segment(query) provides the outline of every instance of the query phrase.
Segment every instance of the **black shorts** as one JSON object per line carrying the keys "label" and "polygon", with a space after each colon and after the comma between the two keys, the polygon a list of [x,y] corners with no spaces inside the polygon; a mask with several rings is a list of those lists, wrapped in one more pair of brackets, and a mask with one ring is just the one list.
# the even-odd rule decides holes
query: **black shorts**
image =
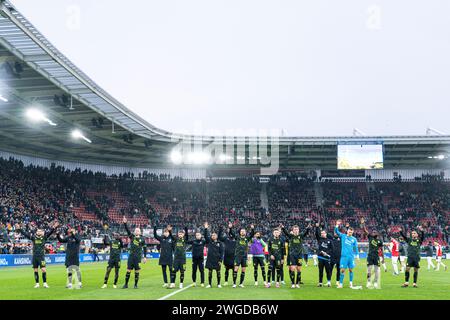
{"label": "black shorts", "polygon": [[185,271],[186,269],[186,262],[184,261],[174,261],[173,265],[172,266],[172,272]]}
{"label": "black shorts", "polygon": [[420,268],[420,257],[408,257],[407,260],[407,267],[414,268]]}
{"label": "black shorts", "polygon": [[281,259],[274,258],[276,259],[274,260],[269,260],[269,264],[272,269],[274,269],[281,268],[282,266]]}
{"label": "black shorts", "polygon": [[379,256],[368,256],[367,259],[367,265],[369,266],[373,265],[376,266],[380,266],[380,261]]}
{"label": "black shorts", "polygon": [[224,266],[229,269],[234,268],[234,255],[230,256],[225,256],[223,262]]}
{"label": "black shorts", "polygon": [[206,269],[212,270],[216,270],[220,271],[221,267],[221,261],[212,261],[207,259],[206,262]]}
{"label": "black shorts", "polygon": [[256,267],[259,265],[259,266],[264,267],[265,265],[265,261],[264,263],[265,258],[263,257],[253,257],[253,266]]}
{"label": "black shorts", "polygon": [[289,254],[288,257],[287,262],[288,266],[302,266],[302,259],[303,255],[301,254]]}
{"label": "black shorts", "polygon": [[173,258],[171,257],[160,257],[159,261],[158,262],[159,265],[162,266],[171,266],[173,263]]}
{"label": "black shorts", "polygon": [[204,261],[204,257],[203,256],[201,257],[193,257],[192,259],[192,263],[193,265],[197,265],[199,266],[203,265]]}
{"label": "black shorts", "polygon": [[140,266],[141,259],[140,257],[130,256],[129,257],[127,265],[127,269],[129,270],[133,270],[138,271],[141,269]]}
{"label": "black shorts", "polygon": [[226,264],[224,263],[225,270],[226,269],[234,269],[234,264],[233,263],[229,264],[230,263]]}
{"label": "black shorts", "polygon": [[108,262],[108,267],[111,268],[120,268],[121,264],[121,260],[119,259],[110,259]]}
{"label": "black shorts", "polygon": [[45,257],[40,256],[42,257],[37,256],[32,258],[32,266],[34,269],[39,268],[45,268],[46,266],[46,264]]}
{"label": "black shorts", "polygon": [[243,256],[236,256],[234,260],[234,266],[247,267],[247,255]]}

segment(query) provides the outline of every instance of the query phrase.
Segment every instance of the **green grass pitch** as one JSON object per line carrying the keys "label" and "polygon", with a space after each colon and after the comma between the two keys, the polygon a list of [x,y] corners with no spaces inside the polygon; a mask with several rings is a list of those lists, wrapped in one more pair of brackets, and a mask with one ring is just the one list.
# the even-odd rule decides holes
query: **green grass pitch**
{"label": "green grass pitch", "polygon": [[[251,266],[247,269],[246,275],[245,288],[231,288],[231,286],[220,288],[214,287],[209,289],[198,287],[190,287],[184,290],[162,288],[162,274],[156,260],[150,260],[142,266],[139,289],[119,289],[123,285],[124,279],[126,262],[124,261],[120,273],[119,288],[112,289],[113,271],[107,289],[101,289],[106,263],[89,263],[81,265],[83,280],[83,286],[81,290],[65,289],[66,275],[64,265],[48,265],[48,277],[49,289],[40,288],[35,290],[32,267],[0,268],[0,300],[32,300],[41,299],[70,300],[95,299],[99,300],[120,299],[136,300],[164,298],[178,300],[197,300],[212,299],[227,300],[262,299],[272,300],[313,299],[324,300],[339,299],[352,300],[361,299],[380,300],[403,299],[407,300],[418,299],[450,299],[450,272],[442,269],[438,272],[426,270],[426,266],[423,260],[421,269],[419,273],[419,288],[401,288],[404,278],[403,274],[396,276],[392,275],[392,267],[387,259],[388,272],[382,272],[382,290],[370,290],[365,288],[365,278],[366,270],[365,261],[361,260],[356,267],[354,284],[363,286],[363,290],[353,290],[348,287],[348,276],[346,276],[344,289],[336,289],[333,274],[332,288],[320,288],[316,287],[318,280],[318,268],[311,265],[303,268],[302,279],[305,284],[299,289],[292,289],[287,285],[277,288],[273,287],[269,289],[263,287],[260,275],[260,286],[254,287],[253,270]],[[191,266],[188,260],[185,283],[185,288],[191,284]],[[287,271],[284,280],[289,280]],[[133,284],[133,274],[129,283]],[[215,287],[215,274],[212,282]]]}

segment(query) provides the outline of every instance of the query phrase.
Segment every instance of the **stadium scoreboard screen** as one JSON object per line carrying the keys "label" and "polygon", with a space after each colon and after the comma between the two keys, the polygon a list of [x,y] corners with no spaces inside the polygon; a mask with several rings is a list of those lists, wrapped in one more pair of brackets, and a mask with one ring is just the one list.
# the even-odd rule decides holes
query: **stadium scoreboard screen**
{"label": "stadium scoreboard screen", "polygon": [[352,170],[375,169],[383,169],[384,165],[383,147],[383,143],[360,143],[356,144],[338,144],[338,170]]}

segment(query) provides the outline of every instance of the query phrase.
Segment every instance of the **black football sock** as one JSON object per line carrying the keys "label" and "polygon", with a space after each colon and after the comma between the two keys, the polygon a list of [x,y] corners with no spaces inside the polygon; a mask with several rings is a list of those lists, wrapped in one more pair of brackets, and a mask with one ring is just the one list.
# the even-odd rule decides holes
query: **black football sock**
{"label": "black football sock", "polygon": [[409,282],[410,275],[410,271],[405,271],[405,282]]}
{"label": "black football sock", "polygon": [[128,285],[130,277],[131,272],[129,271],[127,271],[125,279],[125,285]]}
{"label": "black football sock", "polygon": [[135,281],[134,285],[137,286],[139,281],[139,272],[135,272]]}
{"label": "black football sock", "polygon": [[296,280],[296,284],[300,284],[301,280],[301,271],[298,271],[297,274]]}
{"label": "black football sock", "polygon": [[36,283],[38,284],[39,282],[39,274],[36,270],[34,273],[34,278]]}
{"label": "black football sock", "polygon": [[289,274],[290,278],[292,284],[296,284],[294,283],[295,279],[295,272],[291,270],[289,270]]}
{"label": "black football sock", "polygon": [[106,273],[104,279],[104,284],[107,284],[111,270],[113,270],[109,267],[107,267]]}
{"label": "black football sock", "polygon": [[233,284],[236,284],[238,272],[233,270]]}
{"label": "black football sock", "polygon": [[195,283],[196,281],[197,268],[195,264],[193,264],[192,275],[192,282]]}
{"label": "black football sock", "polygon": [[47,281],[47,276],[46,272],[42,272],[42,278],[44,283],[48,282]]}
{"label": "black football sock", "polygon": [[209,269],[208,272],[208,283],[211,287],[212,285],[212,273],[213,273],[212,269]]}
{"label": "black football sock", "polygon": [[180,282],[181,284],[184,283],[184,278],[185,274],[184,271],[180,271]]}
{"label": "black football sock", "polygon": [[199,270],[200,268],[200,275],[201,283],[203,284],[205,281],[205,271],[204,267],[200,267]]}
{"label": "black football sock", "polygon": [[418,271],[414,271],[413,277],[414,281],[414,283],[417,283],[418,275]]}
{"label": "black football sock", "polygon": [[167,266],[163,265],[162,267],[163,279],[164,283],[167,283],[168,282],[167,271]]}
{"label": "black football sock", "polygon": [[119,268],[115,268],[115,272],[114,285],[118,285],[117,284],[119,277]]}
{"label": "black football sock", "polygon": [[245,278],[245,272],[243,271],[241,271],[240,280],[240,284],[241,286],[244,282]]}

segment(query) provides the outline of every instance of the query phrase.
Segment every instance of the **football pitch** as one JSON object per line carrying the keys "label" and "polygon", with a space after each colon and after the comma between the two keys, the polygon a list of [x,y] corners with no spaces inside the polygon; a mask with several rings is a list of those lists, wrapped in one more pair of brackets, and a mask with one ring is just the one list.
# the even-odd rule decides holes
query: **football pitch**
{"label": "football pitch", "polygon": [[[285,280],[287,284],[277,288],[264,288],[259,274],[260,286],[254,287],[253,266],[248,267],[246,273],[245,288],[233,288],[229,285],[220,289],[216,287],[215,273],[213,277],[213,288],[192,287],[190,260],[188,261],[184,289],[167,289],[162,287],[162,274],[156,260],[150,260],[142,267],[139,285],[139,289],[133,289],[134,275],[130,279],[131,289],[120,289],[123,284],[126,270],[126,261],[123,261],[117,290],[111,287],[115,271],[111,272],[108,288],[101,289],[107,263],[89,263],[81,264],[83,283],[83,288],[79,290],[65,288],[66,280],[66,272],[63,265],[51,265],[47,267],[49,289],[40,288],[34,289],[34,283],[33,272],[31,266],[0,269],[0,300],[143,300],[147,299],[188,300],[294,300],[408,300],[418,299],[450,300],[450,272],[442,269],[438,272],[426,270],[426,262],[422,260],[418,283],[420,288],[400,288],[404,280],[404,275],[393,276],[390,260],[387,260],[388,272],[382,272],[381,289],[377,290],[370,290],[365,288],[366,278],[366,268],[364,260],[359,261],[355,270],[355,277],[354,284],[363,286],[363,290],[356,290],[348,288],[348,275],[346,277],[343,289],[336,289],[334,273],[332,280],[333,288],[317,288],[318,268],[311,264],[303,268],[302,277],[304,284],[300,289],[290,289],[287,269],[285,269]],[[222,285],[224,281],[224,273],[222,269]],[[229,282],[233,279],[231,272]]]}

